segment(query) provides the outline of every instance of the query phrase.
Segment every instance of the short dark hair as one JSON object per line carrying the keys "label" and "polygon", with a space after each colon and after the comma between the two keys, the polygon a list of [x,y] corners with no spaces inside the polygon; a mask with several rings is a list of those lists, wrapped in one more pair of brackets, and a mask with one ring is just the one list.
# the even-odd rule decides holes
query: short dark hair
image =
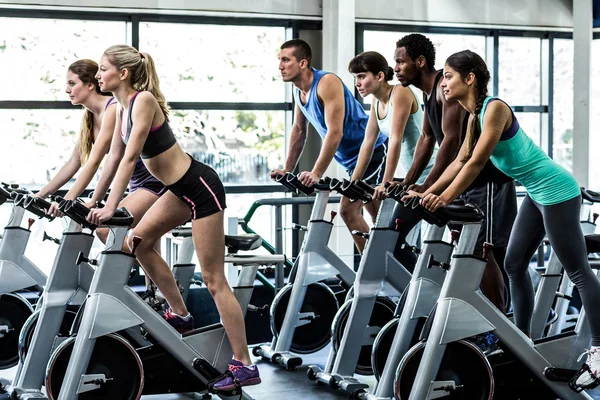
{"label": "short dark hair", "polygon": [[287,41],[282,44],[280,48],[281,50],[289,48],[294,48],[294,56],[299,60],[306,59],[310,68],[311,65],[312,51],[308,43],[303,40],[299,39],[293,39]]}
{"label": "short dark hair", "polygon": [[420,56],[424,56],[429,70],[435,70],[435,61],[436,55],[434,46],[430,39],[421,34],[413,33],[403,37],[396,43],[396,47],[399,48],[404,47],[409,57],[414,61]]}

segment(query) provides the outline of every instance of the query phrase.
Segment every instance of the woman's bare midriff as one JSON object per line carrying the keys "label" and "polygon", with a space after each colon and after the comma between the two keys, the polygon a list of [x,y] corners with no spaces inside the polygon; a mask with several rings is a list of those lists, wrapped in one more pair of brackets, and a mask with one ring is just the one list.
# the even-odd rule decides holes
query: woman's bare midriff
{"label": "woman's bare midriff", "polygon": [[190,167],[191,159],[189,155],[185,153],[178,143],[177,143],[161,154],[149,159],[143,159],[143,161],[150,173],[167,186],[171,185],[180,180]]}

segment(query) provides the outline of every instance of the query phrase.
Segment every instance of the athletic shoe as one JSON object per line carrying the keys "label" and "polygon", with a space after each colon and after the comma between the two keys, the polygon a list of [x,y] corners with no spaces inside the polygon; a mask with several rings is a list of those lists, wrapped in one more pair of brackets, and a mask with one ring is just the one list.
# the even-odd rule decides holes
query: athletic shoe
{"label": "athletic shoe", "polygon": [[246,366],[238,360],[232,359],[228,366],[228,370],[223,374],[209,383],[209,390],[216,392],[230,392],[244,386],[248,386],[260,384],[261,382],[258,369],[256,365]]}
{"label": "athletic shoe", "polygon": [[164,316],[165,320],[178,331],[181,333],[183,333],[194,329],[194,319],[192,315],[188,313],[188,316],[184,317],[174,314],[170,308],[166,310]]}
{"label": "athletic shoe", "polygon": [[599,385],[600,381],[598,378],[600,375],[600,347],[591,346],[593,347],[584,353],[578,358],[578,362],[581,360],[583,356],[587,354],[587,360],[573,380],[575,380],[575,386],[582,389],[590,389]]}

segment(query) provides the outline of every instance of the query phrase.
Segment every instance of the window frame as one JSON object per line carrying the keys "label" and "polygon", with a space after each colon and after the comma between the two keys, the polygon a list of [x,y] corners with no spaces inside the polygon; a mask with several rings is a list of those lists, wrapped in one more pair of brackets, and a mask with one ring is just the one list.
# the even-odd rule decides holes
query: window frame
{"label": "window frame", "polygon": [[[554,112],[553,108],[554,90],[553,82],[554,72],[554,39],[572,39],[572,32],[545,30],[529,30],[517,27],[515,29],[497,28],[444,27],[438,26],[420,26],[409,24],[392,24],[357,22],[356,27],[355,53],[358,54],[364,51],[364,31],[410,32],[430,34],[478,35],[486,37],[487,45],[492,48],[485,50],[492,61],[488,61],[492,75],[490,91],[493,96],[497,96],[499,89],[498,69],[500,60],[499,43],[500,37],[515,37],[540,38],[541,53],[546,55],[546,59],[542,58],[540,76],[540,85],[542,93],[540,105],[530,105],[510,104],[514,112],[538,113],[540,117],[540,127],[541,143],[543,148],[552,159],[553,155],[553,145],[554,139],[553,124]],[[355,96],[366,110],[370,107],[362,102],[362,98],[355,89]],[[600,32],[594,32],[594,39],[600,38]]]}
{"label": "window frame", "polygon": [[[114,11],[78,11],[0,8],[0,18],[54,19],[67,20],[100,21],[119,21],[127,23],[128,38],[127,43],[139,49],[140,37],[140,23],[147,22],[176,23],[181,24],[251,26],[280,27],[286,29],[286,37],[290,39],[299,37],[300,30],[322,30],[322,22],[315,20],[304,20],[272,18],[205,16],[197,15],[182,15],[155,13],[137,13]],[[176,110],[194,110],[198,111],[217,110],[248,111],[286,111],[286,120],[291,121],[294,107],[293,101],[286,91],[286,100],[282,102],[246,102],[242,103],[232,102],[169,102],[171,109]],[[80,109],[80,106],[74,106],[68,101],[14,100],[2,100],[0,104],[0,109],[36,109],[49,110]],[[235,193],[251,193],[286,192],[285,188],[278,184],[245,185],[226,185],[228,192]],[[290,127],[285,126],[285,141],[289,134]]]}

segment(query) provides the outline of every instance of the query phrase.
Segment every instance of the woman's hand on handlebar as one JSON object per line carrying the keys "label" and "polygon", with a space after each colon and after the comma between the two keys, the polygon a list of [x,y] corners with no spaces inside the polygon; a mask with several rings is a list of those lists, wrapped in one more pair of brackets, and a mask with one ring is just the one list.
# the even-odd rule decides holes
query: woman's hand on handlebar
{"label": "woman's hand on handlebar", "polygon": [[421,198],[420,204],[429,211],[434,212],[438,209],[447,206],[448,202],[441,197],[443,196],[430,193]]}
{"label": "woman's hand on handlebar", "polygon": [[382,184],[376,187],[374,192],[372,196],[373,200],[378,200],[382,201],[386,198],[387,198],[387,189],[384,183],[382,183]]}
{"label": "woman's hand on handlebar", "polygon": [[46,214],[56,218],[61,218],[65,215],[59,210],[59,204],[56,202],[52,202],[50,207],[47,211],[46,209]]}
{"label": "woman's hand on handlebar", "polygon": [[105,221],[111,218],[114,214],[116,210],[116,207],[107,205],[102,208],[95,208],[90,211],[87,217],[87,221],[95,225],[99,226]]}
{"label": "woman's hand on handlebar", "polygon": [[274,169],[269,172],[269,174],[270,178],[274,180],[275,179],[280,175],[285,175],[286,173],[286,171],[281,169]]}
{"label": "woman's hand on handlebar", "polygon": [[298,175],[298,179],[303,185],[307,187],[311,187],[318,183],[319,183],[320,177],[316,174],[312,172],[306,171],[304,171]]}

